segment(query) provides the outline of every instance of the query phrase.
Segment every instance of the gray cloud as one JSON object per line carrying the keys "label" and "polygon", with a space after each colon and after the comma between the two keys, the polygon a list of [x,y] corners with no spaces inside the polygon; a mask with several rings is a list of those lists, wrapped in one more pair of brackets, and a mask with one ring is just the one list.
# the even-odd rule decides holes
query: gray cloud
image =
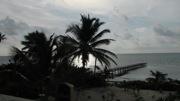
{"label": "gray cloud", "polygon": [[55,33],[62,34],[63,30],[62,28],[47,28],[39,26],[31,26],[24,22],[19,22],[9,17],[7,17],[5,18],[0,20],[0,32],[4,33],[10,36],[13,35],[21,35],[21,36],[26,34],[37,30],[40,31],[44,32],[48,34]]}
{"label": "gray cloud", "polygon": [[0,31],[6,34],[11,35],[24,34],[22,33],[28,32],[33,29],[27,24],[22,22],[17,22],[9,17],[5,17],[7,18],[0,20]]}
{"label": "gray cloud", "polygon": [[169,29],[164,27],[165,26],[159,25],[156,26],[152,29],[156,32],[154,33],[156,33],[161,36],[163,36],[171,38],[178,39],[180,41],[179,37],[180,39],[180,33],[178,33]]}

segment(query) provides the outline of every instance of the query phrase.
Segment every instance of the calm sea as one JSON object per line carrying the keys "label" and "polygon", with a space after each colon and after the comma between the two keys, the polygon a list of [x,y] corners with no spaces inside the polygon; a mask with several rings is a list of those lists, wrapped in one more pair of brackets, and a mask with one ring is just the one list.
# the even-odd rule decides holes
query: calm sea
{"label": "calm sea", "polygon": [[118,65],[122,66],[132,64],[144,62],[148,64],[147,65],[145,68],[143,68],[133,71],[129,72],[129,74],[125,75],[124,76],[115,78],[114,80],[143,80],[148,77],[150,76],[150,70],[154,70],[153,71],[157,70],[168,74],[168,77],[175,79],[179,79],[180,81],[180,53],[153,53],[149,54],[124,54],[118,55],[118,59],[119,58],[117,61]]}
{"label": "calm sea", "polygon": [[[150,54],[119,54],[117,60],[118,66],[123,66],[137,63],[146,62],[147,64],[148,65],[144,68],[139,69],[134,71],[129,72],[129,74],[125,75],[124,76],[115,78],[114,80],[143,80],[148,77],[150,76],[150,70],[158,70],[164,73],[167,73],[168,75],[168,77],[170,77],[174,79],[179,79],[180,81],[180,53],[154,53]],[[7,63],[9,59],[9,57],[1,56],[0,57],[0,64]],[[114,67],[116,66],[111,66]]]}

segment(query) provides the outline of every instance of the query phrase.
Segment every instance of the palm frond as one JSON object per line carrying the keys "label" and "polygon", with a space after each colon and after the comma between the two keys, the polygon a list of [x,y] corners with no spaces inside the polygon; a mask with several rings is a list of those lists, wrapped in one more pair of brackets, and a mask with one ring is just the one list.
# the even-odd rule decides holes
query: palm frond
{"label": "palm frond", "polygon": [[24,52],[15,47],[12,47],[11,49],[11,53],[13,57],[12,58],[15,62],[15,63],[29,65],[30,63],[30,61],[27,57]]}
{"label": "palm frond", "polygon": [[80,40],[81,39],[80,36],[81,29],[80,29],[79,25],[75,24],[70,24],[72,25],[68,26],[67,30],[66,28],[66,33],[71,32],[69,33],[73,33],[73,34],[76,38]]}
{"label": "palm frond", "polygon": [[98,40],[97,39],[101,38],[105,33],[110,33],[110,30],[109,29],[105,29],[99,33],[90,40],[90,42],[94,42]]}
{"label": "palm frond", "polygon": [[72,63],[78,56],[78,60],[81,55],[81,51],[79,50],[75,52],[74,52],[67,57],[72,57],[70,58],[71,62],[69,63]]}
{"label": "palm frond", "polygon": [[100,55],[104,57],[108,60],[112,61],[115,65],[117,65],[116,61],[112,58],[106,54],[102,52],[96,51],[95,52],[99,55]]}
{"label": "palm frond", "polygon": [[95,42],[90,45],[92,47],[96,47],[102,45],[106,45],[110,44],[111,41],[114,41],[114,39],[101,39],[103,40],[99,40]]}
{"label": "palm frond", "polygon": [[94,49],[102,53],[108,54],[116,58],[118,58],[116,54],[110,51],[100,48],[96,48]]}
{"label": "palm frond", "polygon": [[69,36],[67,36],[67,38],[66,42],[70,42],[67,44],[73,44],[71,45],[78,46],[79,44],[79,42],[73,38]]}
{"label": "palm frond", "polygon": [[100,52],[100,54],[97,52],[94,51],[90,53],[95,57],[96,57],[96,58],[100,63],[101,65],[106,64],[104,65],[109,67],[110,66],[110,62],[109,61],[104,55],[105,54],[101,54]]}
{"label": "palm frond", "polygon": [[90,28],[90,29],[92,32],[91,31],[92,35],[91,37],[95,35],[98,31],[100,27],[100,26],[104,24],[104,22],[100,22],[98,18],[97,17],[94,21],[93,23],[92,21],[92,24]]}

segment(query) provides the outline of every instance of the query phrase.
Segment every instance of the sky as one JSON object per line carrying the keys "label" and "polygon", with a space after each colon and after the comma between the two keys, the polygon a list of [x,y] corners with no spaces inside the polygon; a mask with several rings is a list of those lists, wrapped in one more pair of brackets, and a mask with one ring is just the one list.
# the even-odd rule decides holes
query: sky
{"label": "sky", "polygon": [[90,14],[91,17],[96,17],[105,23],[100,30],[107,28],[111,30],[111,33],[106,34],[103,38],[112,38],[116,40],[109,45],[102,48],[108,49],[116,53],[159,53],[180,52],[180,0],[1,0],[0,7],[0,32],[6,34],[7,40],[4,40],[0,45],[0,56],[10,55],[10,50],[13,45],[19,48],[22,48],[20,41],[24,40],[23,36],[28,34],[28,33],[36,30],[45,32],[47,36],[51,35],[52,33],[56,33],[56,35],[61,35],[65,34],[65,31],[68,26],[73,23],[80,23],[80,14]]}

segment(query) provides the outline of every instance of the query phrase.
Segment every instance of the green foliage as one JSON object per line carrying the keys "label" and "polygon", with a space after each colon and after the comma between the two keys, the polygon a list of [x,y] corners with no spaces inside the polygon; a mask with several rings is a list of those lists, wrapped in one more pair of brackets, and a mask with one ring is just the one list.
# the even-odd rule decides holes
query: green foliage
{"label": "green foliage", "polygon": [[[8,64],[0,66],[0,93],[10,95],[18,96],[28,98],[37,98],[38,96],[37,87],[35,87],[34,82],[32,82],[27,78],[25,74],[27,73],[22,72],[22,68],[19,66],[15,64],[9,63],[11,64]],[[32,73],[31,75],[33,75]],[[30,76],[29,74],[28,76]]]}
{"label": "green foliage", "polygon": [[88,69],[84,68],[80,68],[72,66],[68,66],[62,67],[61,65],[61,68],[60,68],[55,72],[54,77],[56,79],[55,81],[60,83],[61,82],[68,82],[74,85],[76,86],[74,87],[83,88],[92,87],[103,86],[107,83],[105,83],[105,78],[101,77],[97,75],[94,75],[93,72]]}

